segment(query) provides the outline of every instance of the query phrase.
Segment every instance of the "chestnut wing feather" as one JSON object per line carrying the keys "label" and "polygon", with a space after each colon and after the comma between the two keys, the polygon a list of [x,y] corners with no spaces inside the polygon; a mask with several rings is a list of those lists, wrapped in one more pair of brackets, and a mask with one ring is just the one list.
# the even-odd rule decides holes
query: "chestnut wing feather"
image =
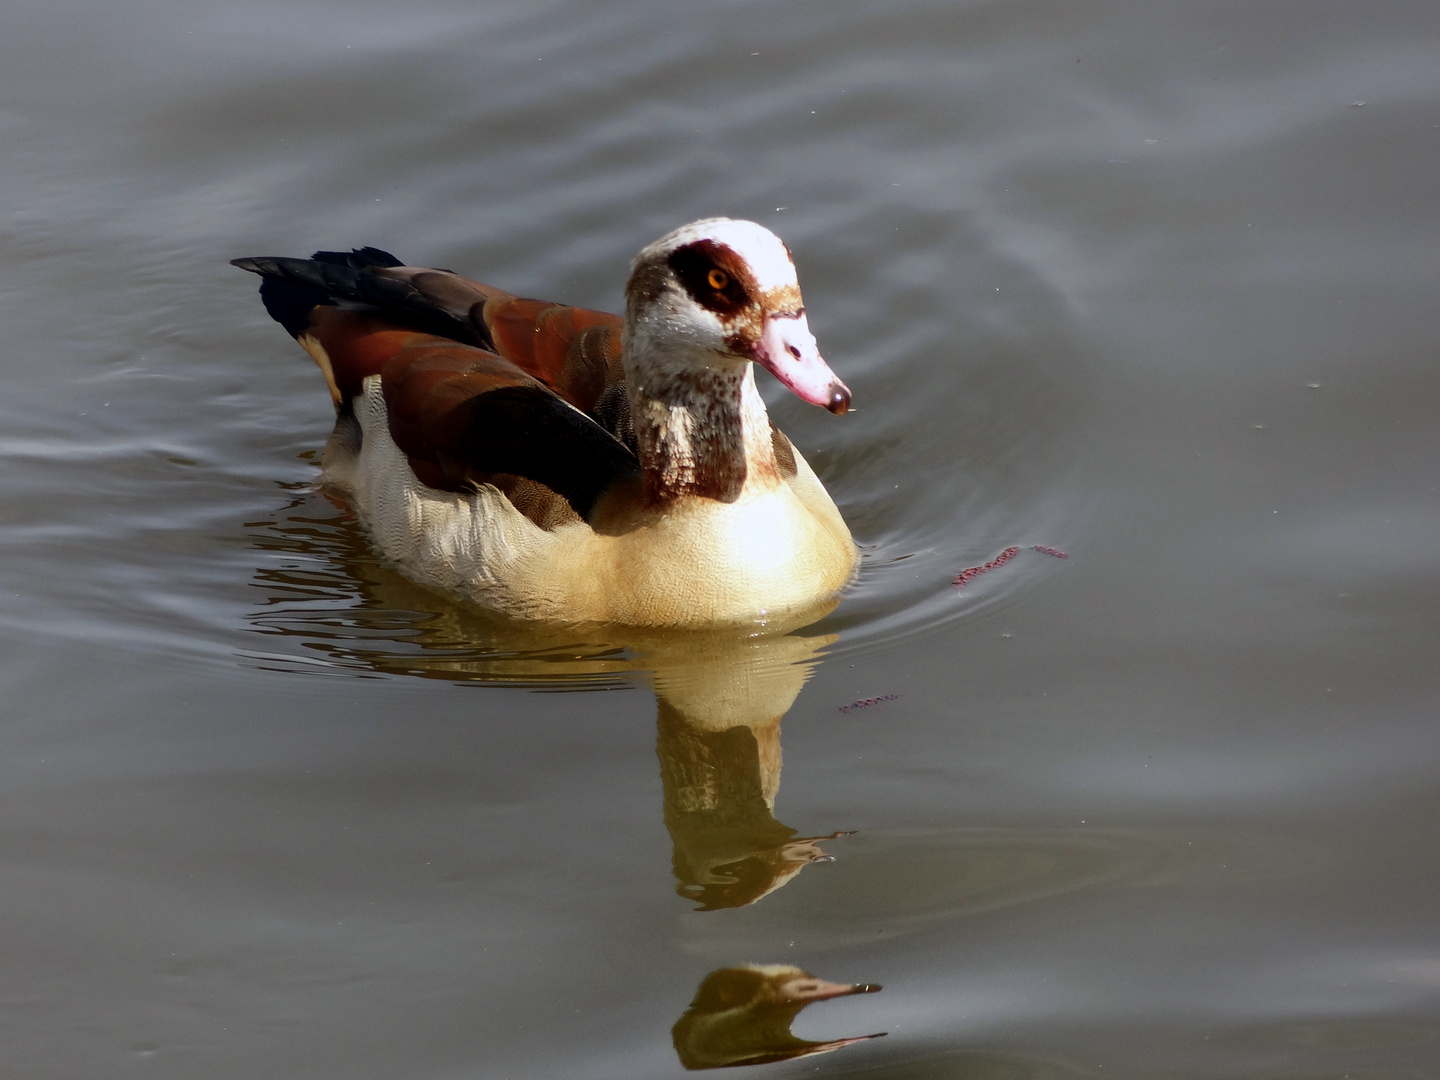
{"label": "chestnut wing feather", "polygon": [[[614,399],[623,393],[624,374],[621,359],[621,317],[609,313],[523,298],[445,270],[405,266],[391,254],[374,248],[359,248],[349,252],[318,252],[310,259],[259,257],[233,260],[234,265],[264,277],[260,291],[268,312],[296,338],[315,329],[321,320],[316,307],[361,307],[363,314],[390,331],[405,328],[490,350],[545,384],[571,404],[593,416],[612,412]],[[331,356],[337,366],[344,366],[344,356]],[[612,409],[599,409],[603,397]]]}
{"label": "chestnut wing feather", "polygon": [[590,414],[608,388],[625,380],[621,358],[621,317],[610,314],[566,305],[506,296],[489,301],[482,312],[496,352],[546,384],[576,407]]}
{"label": "chestnut wing feather", "polygon": [[501,356],[483,350],[430,339],[405,346],[384,368],[382,379],[390,431],[400,449],[439,474],[425,482],[453,490],[467,490],[499,473],[532,479],[563,496],[581,517],[588,519],[599,496],[615,483],[640,473],[637,457],[596,422]]}

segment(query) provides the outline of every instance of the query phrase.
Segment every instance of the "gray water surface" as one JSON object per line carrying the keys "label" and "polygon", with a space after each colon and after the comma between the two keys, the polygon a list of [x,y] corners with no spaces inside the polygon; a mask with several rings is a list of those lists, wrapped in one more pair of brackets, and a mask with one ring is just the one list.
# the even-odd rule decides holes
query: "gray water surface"
{"label": "gray water surface", "polygon": [[[0,939],[5,951],[0,1072],[12,1077],[639,1078],[683,1076],[680,1025],[707,974],[777,964],[884,991],[813,1003],[791,1018],[797,1042],[888,1035],[731,1075],[933,1080],[1440,1076],[1440,363],[1440,9],[1430,0],[1181,3],[1110,0],[501,3],[47,1],[0,13],[0,232],[6,392],[0,399]],[[857,408],[839,420],[765,384],[773,415],[826,481],[865,551],[860,579],[833,614],[785,637],[519,629],[409,582],[372,553],[362,530],[313,486],[332,414],[322,380],[227,259],[370,244],[536,296],[616,311],[632,254],[675,224],[719,213],[762,221],[794,249],[814,331]],[[787,1039],[790,1020],[752,1011],[710,1028],[705,1053]],[[1014,545],[1014,559],[956,589],[951,580]]]}

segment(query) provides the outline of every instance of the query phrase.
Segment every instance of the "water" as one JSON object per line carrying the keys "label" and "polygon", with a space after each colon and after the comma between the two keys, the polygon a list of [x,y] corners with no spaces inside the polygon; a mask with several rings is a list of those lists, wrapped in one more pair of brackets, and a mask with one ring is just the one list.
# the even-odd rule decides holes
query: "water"
{"label": "water", "polygon": [[[792,1020],[799,1041],[889,1034],[742,1075],[924,1078],[1433,1076],[1440,1062],[1438,657],[1440,586],[1435,289],[1440,276],[1440,15],[1431,3],[1008,3],[578,4],[135,3],[113,8],[55,0],[0,15],[0,208],[7,391],[0,403],[0,688],[5,1074],[20,1077],[671,1077],[684,1074],[671,1033],[710,972],[777,964],[884,991],[811,1004]],[[866,552],[859,583],[821,623],[770,639],[524,631],[414,585],[375,559],[355,524],[312,489],[331,410],[320,379],[226,259],[369,243],[529,294],[614,310],[633,252],[677,223],[719,213],[767,223],[795,249],[813,330],[858,407],[840,420],[766,385],[773,414],[827,482]],[[721,1024],[702,1050],[780,1042],[789,1020],[755,1010]],[[951,579],[1014,545],[1018,555],[957,591]]]}

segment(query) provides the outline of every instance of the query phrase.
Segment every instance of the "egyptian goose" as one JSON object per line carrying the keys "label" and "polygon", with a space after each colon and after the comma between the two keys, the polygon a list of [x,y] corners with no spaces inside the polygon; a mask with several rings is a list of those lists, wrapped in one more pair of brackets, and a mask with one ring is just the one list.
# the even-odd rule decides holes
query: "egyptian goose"
{"label": "egyptian goose", "polygon": [[849,1045],[883,1036],[885,1032],[819,1042],[800,1039],[790,1032],[797,1013],[813,1002],[844,996],[877,992],[882,988],[874,984],[838,984],[819,979],[797,967],[786,965],[746,965],[712,971],[701,983],[689,1008],[672,1028],[672,1041],[682,1064],[688,1071],[765,1064],[829,1052]]}
{"label": "egyptian goose", "polygon": [[267,309],[311,355],[326,378],[339,417],[323,456],[323,483],[347,498],[382,553],[420,582],[460,593],[493,610],[528,619],[655,626],[695,626],[760,621],[830,601],[853,576],[857,551],[842,517],[813,471],[769,419],[754,381],[752,360],[767,368],[800,398],[843,415],[851,394],[821,358],[808,326],[791,254],[771,231],[745,220],[709,219],[673,231],[639,252],[626,287],[625,317],[522,298],[443,270],[409,267],[377,248],[317,253],[310,259],[244,258],[233,264],[263,276],[260,292]]}

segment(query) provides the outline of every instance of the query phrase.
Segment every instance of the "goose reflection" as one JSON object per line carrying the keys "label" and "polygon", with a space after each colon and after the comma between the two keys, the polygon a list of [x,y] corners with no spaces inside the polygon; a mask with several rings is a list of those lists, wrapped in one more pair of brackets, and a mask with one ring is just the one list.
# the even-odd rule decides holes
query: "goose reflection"
{"label": "goose reflection", "polygon": [[[780,725],[834,635],[799,636],[791,633],[834,609],[833,601],[780,623],[722,633],[671,633],[611,628],[548,628],[513,623],[432,592],[375,561],[354,523],[342,516],[310,517],[314,497],[301,497],[273,520],[257,524],[257,543],[268,551],[307,556],[303,570],[283,560],[258,574],[267,602],[251,618],[258,633],[293,638],[338,666],[422,677],[575,689],[650,682],[658,702],[657,748],[662,780],[664,821],[672,841],[676,891],[706,911],[750,905],[792,880],[806,866],[829,859],[819,842],[848,834],[801,836],[773,816],[781,769]],[[286,655],[255,657],[267,666],[311,667]]]}
{"label": "goose reflection", "polygon": [[658,705],[657,746],[664,796],[664,822],[674,845],[673,866],[679,894],[698,902],[699,911],[750,905],[791,880],[804,866],[829,859],[818,842],[848,834],[842,832],[802,837],[773,816],[781,769],[780,723],[805,683],[820,650],[834,638],[789,636],[752,640],[742,649],[730,648],[684,664],[657,666],[653,676]]}
{"label": "goose reflection", "polygon": [[882,988],[874,984],[840,984],[819,979],[797,967],[785,965],[747,965],[713,970],[701,983],[690,1006],[672,1028],[672,1040],[681,1063],[688,1071],[765,1064],[830,1052],[848,1045],[884,1036],[884,1032],[825,1041],[809,1041],[794,1036],[790,1029],[798,1013],[811,1003],[838,997],[876,992]]}

